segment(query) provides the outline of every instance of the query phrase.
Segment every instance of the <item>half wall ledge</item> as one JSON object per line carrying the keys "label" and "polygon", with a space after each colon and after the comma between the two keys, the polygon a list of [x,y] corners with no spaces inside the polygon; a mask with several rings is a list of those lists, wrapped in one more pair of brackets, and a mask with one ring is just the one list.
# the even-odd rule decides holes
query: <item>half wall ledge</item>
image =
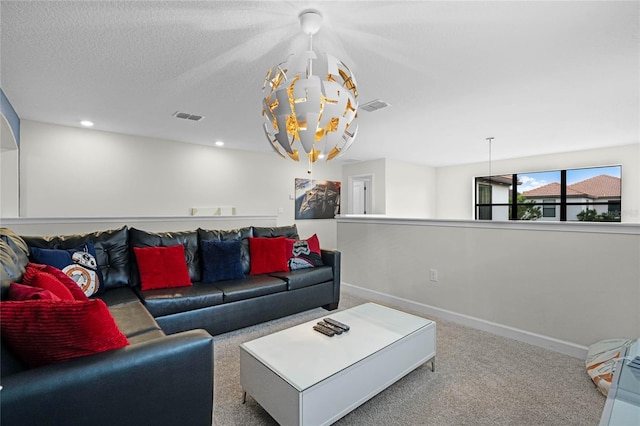
{"label": "half wall ledge", "polygon": [[263,226],[268,227],[277,226],[277,215],[233,215],[231,216],[154,216],[132,217],[82,217],[70,218],[56,217],[34,218],[0,218],[0,226],[9,228],[20,235],[56,235],[91,232],[98,230],[114,229],[125,225],[154,232],[179,231],[201,227],[207,229],[234,229],[246,226]]}
{"label": "half wall ledge", "polygon": [[499,221],[444,219],[407,218],[399,217],[391,217],[383,215],[338,215],[335,220],[339,223],[365,223],[422,226],[450,227],[465,228],[503,229],[541,231],[594,233],[621,234],[640,235],[640,223],[582,222],[512,221]]}

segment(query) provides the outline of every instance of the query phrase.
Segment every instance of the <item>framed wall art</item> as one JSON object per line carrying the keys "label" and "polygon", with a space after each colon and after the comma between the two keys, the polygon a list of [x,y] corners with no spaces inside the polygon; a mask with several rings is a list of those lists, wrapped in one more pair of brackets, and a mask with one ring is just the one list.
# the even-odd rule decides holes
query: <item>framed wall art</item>
{"label": "framed wall art", "polygon": [[320,181],[308,179],[295,178],[295,220],[308,219],[333,219],[336,215],[340,213],[340,198],[341,182],[337,181]]}

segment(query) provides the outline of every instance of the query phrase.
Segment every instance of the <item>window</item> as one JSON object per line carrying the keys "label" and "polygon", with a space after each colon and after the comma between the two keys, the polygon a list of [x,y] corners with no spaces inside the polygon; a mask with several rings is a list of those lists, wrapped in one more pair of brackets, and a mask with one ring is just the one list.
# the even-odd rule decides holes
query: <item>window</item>
{"label": "window", "polygon": [[521,220],[621,222],[621,166],[600,167],[490,176],[476,177],[476,220]]}
{"label": "window", "polygon": [[479,194],[478,200],[479,204],[478,209],[478,219],[483,220],[492,220],[492,209],[491,205],[492,201],[491,194],[492,196],[491,186],[487,184],[479,184],[478,190]]}
{"label": "window", "polygon": [[542,211],[542,217],[547,218],[555,218],[556,216],[556,204],[555,206],[556,200],[554,199],[543,199],[542,202],[543,202]]}
{"label": "window", "polygon": [[607,212],[611,215],[616,217],[620,220],[621,212],[621,204],[619,200],[612,200],[608,201],[608,207]]}
{"label": "window", "polygon": [[493,177],[479,178],[476,179],[476,218],[479,220],[509,220],[509,198],[510,194],[511,176],[506,177],[500,176],[491,176]]}

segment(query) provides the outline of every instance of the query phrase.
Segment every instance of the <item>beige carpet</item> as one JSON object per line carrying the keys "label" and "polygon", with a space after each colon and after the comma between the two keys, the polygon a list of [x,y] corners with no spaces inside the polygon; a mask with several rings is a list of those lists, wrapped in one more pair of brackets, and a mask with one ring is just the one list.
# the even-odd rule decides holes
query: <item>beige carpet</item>
{"label": "beige carpet", "polygon": [[[605,399],[595,388],[585,371],[584,361],[534,346],[434,318],[429,318],[437,322],[437,342],[436,371],[432,372],[429,364],[420,367],[337,422],[336,425],[509,425],[538,425],[579,426],[598,425]],[[327,315],[323,308],[314,310],[215,337],[215,390],[214,421],[216,426],[239,425],[277,425],[275,421],[249,395],[246,404],[242,404],[242,389],[239,383],[239,344],[282,329]],[[346,309],[367,301],[343,293],[339,309]]]}

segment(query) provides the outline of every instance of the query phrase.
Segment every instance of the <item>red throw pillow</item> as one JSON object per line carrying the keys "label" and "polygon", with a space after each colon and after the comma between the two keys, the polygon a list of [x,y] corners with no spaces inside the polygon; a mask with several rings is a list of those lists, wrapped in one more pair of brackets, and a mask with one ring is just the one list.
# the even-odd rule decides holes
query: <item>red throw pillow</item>
{"label": "red throw pillow", "polygon": [[254,275],[275,272],[281,272],[288,271],[288,259],[286,238],[282,237],[276,238],[249,238],[250,264],[250,274]]}
{"label": "red throw pillow", "polygon": [[316,234],[315,234],[306,240],[301,240],[287,239],[287,243],[288,265],[290,270],[295,270],[307,268],[312,268],[316,266],[322,266],[321,250],[318,238]]}
{"label": "red throw pillow", "polygon": [[65,274],[59,269],[49,265],[44,265],[33,263],[28,263],[22,280],[23,284],[41,288],[48,290],[63,300],[89,300],[81,288],[77,285],[75,281]]}
{"label": "red throw pillow", "polygon": [[47,300],[60,301],[61,299],[50,291],[42,288],[16,283],[11,283],[8,290],[8,300],[16,301],[27,300]]}
{"label": "red throw pillow", "polygon": [[306,242],[310,251],[319,255],[321,255],[321,250],[319,240],[316,233],[314,235],[305,240],[286,239],[287,243],[287,253],[292,252],[294,247],[295,243],[299,241]]}
{"label": "red throw pillow", "polygon": [[316,233],[306,240],[308,243],[311,251],[320,255],[321,254],[321,250],[319,240]]}
{"label": "red throw pillow", "polygon": [[142,290],[188,286],[192,285],[185,258],[184,249],[184,245],[178,244],[179,245],[164,247],[133,247],[138,266]]}
{"label": "red throw pillow", "polygon": [[3,339],[17,357],[30,367],[37,367],[122,347],[129,344],[128,340],[119,330],[111,314],[102,299],[79,301],[60,301],[38,300],[0,302],[0,330]]}

